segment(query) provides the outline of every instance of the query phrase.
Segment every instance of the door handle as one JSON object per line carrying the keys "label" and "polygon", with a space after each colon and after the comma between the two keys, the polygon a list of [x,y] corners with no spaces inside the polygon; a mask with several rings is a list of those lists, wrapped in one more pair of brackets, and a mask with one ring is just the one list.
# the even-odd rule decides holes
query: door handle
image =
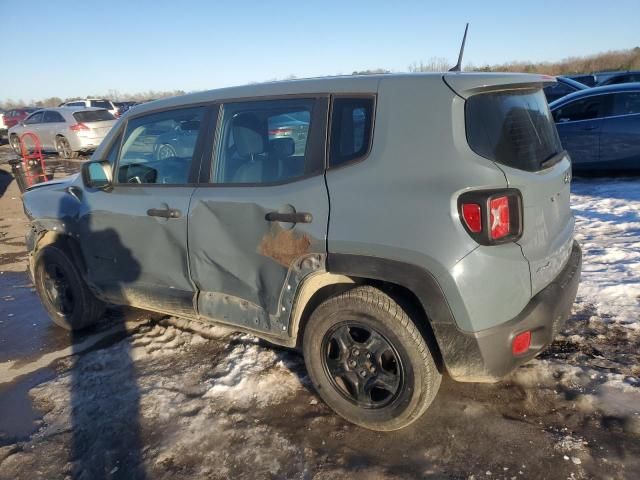
{"label": "door handle", "polygon": [[313,219],[312,213],[303,212],[289,213],[270,212],[266,214],[265,219],[270,222],[297,223],[311,223]]}
{"label": "door handle", "polygon": [[177,209],[169,209],[171,208],[163,209],[159,209],[153,208],[147,210],[147,215],[150,216],[160,217],[169,219],[172,218],[177,218],[181,217],[181,211]]}

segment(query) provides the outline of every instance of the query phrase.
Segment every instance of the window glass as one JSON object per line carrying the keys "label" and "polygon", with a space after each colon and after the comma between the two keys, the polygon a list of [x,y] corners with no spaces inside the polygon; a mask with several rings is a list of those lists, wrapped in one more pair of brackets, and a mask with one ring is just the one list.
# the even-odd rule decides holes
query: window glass
{"label": "window glass", "polygon": [[373,98],[338,98],[333,101],[331,133],[331,145],[330,166],[336,166],[363,156],[367,153],[372,133]]}
{"label": "window glass", "polygon": [[189,174],[204,112],[204,107],[197,107],[187,109],[175,110],[134,119],[128,122],[120,155],[120,159],[116,178],[119,183],[170,184],[183,184],[188,183]]}
{"label": "window glass", "polygon": [[301,99],[299,100],[278,100],[258,102],[249,102],[225,105],[221,130],[221,140],[218,147],[215,177],[217,183],[248,184],[271,183],[288,181],[308,174],[310,151],[309,144],[311,121],[315,100]]}
{"label": "window glass", "polygon": [[27,118],[24,123],[27,124],[33,124],[42,123],[43,119],[44,112],[36,112]]}
{"label": "window glass", "polygon": [[105,110],[88,110],[86,111],[81,111],[73,113],[73,117],[79,122],[95,122],[102,121],[115,120],[115,118],[109,111]]}
{"label": "window glass", "polygon": [[554,112],[554,118],[557,123],[573,121],[588,120],[598,118],[602,116],[602,112],[603,96],[594,96],[582,100],[578,100],[565,105]]}
{"label": "window glass", "polygon": [[640,114],[640,92],[626,92],[624,93],[618,93],[613,95],[613,102],[611,115],[623,115]]}
{"label": "window glass", "polygon": [[60,113],[52,111],[45,111],[44,116],[44,120],[42,120],[46,123],[62,123],[66,121],[64,119]]}
{"label": "window glass", "polygon": [[541,169],[544,162],[563,150],[545,97],[541,89],[534,90],[508,90],[474,95],[466,101],[465,114],[468,144],[477,154],[501,164],[514,168],[527,171],[537,171]]}
{"label": "window glass", "polygon": [[106,100],[91,100],[90,102],[90,106],[92,107],[103,108],[108,110],[112,109],[112,106],[110,102]]}

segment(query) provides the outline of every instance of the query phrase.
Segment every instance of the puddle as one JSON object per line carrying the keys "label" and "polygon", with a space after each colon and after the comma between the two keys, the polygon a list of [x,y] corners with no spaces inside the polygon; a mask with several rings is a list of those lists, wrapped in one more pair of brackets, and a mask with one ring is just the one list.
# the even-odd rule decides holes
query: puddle
{"label": "puddle", "polygon": [[26,440],[40,427],[41,413],[33,407],[28,391],[37,385],[55,377],[55,371],[49,368],[44,368],[17,382],[9,385],[0,385],[0,412],[4,412],[0,416],[0,447]]}

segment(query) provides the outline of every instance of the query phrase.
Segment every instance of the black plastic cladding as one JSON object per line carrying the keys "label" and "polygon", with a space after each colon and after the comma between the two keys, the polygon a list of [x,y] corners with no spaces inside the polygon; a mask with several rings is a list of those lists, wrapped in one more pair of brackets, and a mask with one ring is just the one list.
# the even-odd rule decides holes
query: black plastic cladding
{"label": "black plastic cladding", "polygon": [[[458,211],[461,223],[469,235],[477,242],[482,245],[489,246],[513,242],[517,241],[521,237],[523,229],[522,195],[518,189],[510,188],[501,189],[481,190],[466,192],[460,195],[458,199]],[[510,226],[510,233],[504,237],[496,240],[490,238],[489,225],[490,213],[488,207],[490,200],[502,196],[507,196],[509,202]],[[464,219],[462,212],[462,205],[466,203],[478,204],[481,209],[482,230],[478,233],[471,231]]]}

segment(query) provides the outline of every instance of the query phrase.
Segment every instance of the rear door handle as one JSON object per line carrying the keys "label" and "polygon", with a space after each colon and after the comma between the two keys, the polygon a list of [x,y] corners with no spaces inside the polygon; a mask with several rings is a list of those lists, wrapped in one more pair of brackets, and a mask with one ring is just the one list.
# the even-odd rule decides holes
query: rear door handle
{"label": "rear door handle", "polygon": [[177,209],[169,209],[171,208],[163,209],[159,209],[153,208],[147,210],[147,215],[150,216],[160,217],[169,219],[172,218],[177,218],[181,217],[181,211]]}
{"label": "rear door handle", "polygon": [[302,212],[290,213],[268,212],[265,217],[266,220],[272,222],[295,223],[311,223],[313,219],[312,213]]}

